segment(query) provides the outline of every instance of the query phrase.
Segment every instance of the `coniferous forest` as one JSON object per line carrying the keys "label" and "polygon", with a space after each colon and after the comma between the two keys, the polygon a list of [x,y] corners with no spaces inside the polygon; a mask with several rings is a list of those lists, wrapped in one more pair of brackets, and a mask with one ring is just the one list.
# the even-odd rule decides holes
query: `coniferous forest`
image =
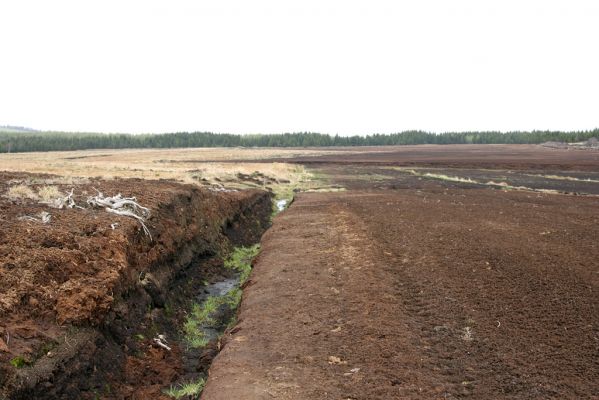
{"label": "coniferous forest", "polygon": [[434,144],[532,144],[550,141],[569,142],[576,142],[599,136],[599,128],[594,130],[565,132],[560,131],[464,132],[433,133],[422,131],[407,131],[390,134],[376,134],[361,136],[341,136],[307,132],[276,134],[249,134],[245,135],[202,132],[184,132],[157,134],[114,134],[92,133],[24,131],[18,132],[0,132],[0,153],[13,152],[54,151],[94,149],[155,148],[217,147],[298,147],[363,146]]}

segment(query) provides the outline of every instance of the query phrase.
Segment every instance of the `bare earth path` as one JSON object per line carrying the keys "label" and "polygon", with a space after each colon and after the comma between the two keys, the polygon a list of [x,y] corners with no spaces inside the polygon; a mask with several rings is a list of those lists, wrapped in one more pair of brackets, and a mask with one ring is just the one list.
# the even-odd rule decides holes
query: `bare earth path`
{"label": "bare earth path", "polygon": [[447,189],[439,186],[421,190],[359,190],[336,193],[300,194],[289,210],[278,216],[263,240],[263,249],[244,294],[239,323],[212,366],[202,399],[379,399],[408,398],[599,398],[599,204],[596,198],[476,189]]}

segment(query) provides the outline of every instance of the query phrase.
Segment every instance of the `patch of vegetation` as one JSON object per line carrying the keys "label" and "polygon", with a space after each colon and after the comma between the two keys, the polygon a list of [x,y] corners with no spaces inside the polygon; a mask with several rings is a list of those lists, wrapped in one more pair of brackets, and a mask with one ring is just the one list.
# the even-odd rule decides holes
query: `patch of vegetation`
{"label": "patch of vegetation", "polygon": [[457,176],[450,176],[442,174],[438,174],[426,172],[422,173],[413,169],[393,168],[402,172],[408,173],[415,176],[434,179],[447,181],[454,182],[468,183],[477,184],[483,184],[480,182],[476,181],[469,178],[465,178]]}
{"label": "patch of vegetation", "polygon": [[184,324],[183,328],[185,336],[185,340],[190,348],[202,348],[208,345],[209,341],[206,336],[200,325],[192,318],[188,318]]}
{"label": "patch of vegetation", "polygon": [[230,320],[227,325],[227,329],[228,329],[234,328],[238,321],[236,316],[233,316]]}
{"label": "patch of vegetation", "polygon": [[56,186],[42,186],[38,191],[38,195],[41,202],[50,202],[55,200],[60,197],[64,196],[58,189]]}
{"label": "patch of vegetation", "polygon": [[21,185],[11,186],[7,192],[6,197],[14,201],[21,201],[27,199],[34,200],[38,200],[38,197],[31,188],[23,184],[19,184]]}
{"label": "patch of vegetation", "polygon": [[246,282],[251,272],[251,266],[252,260],[260,253],[260,245],[258,244],[248,247],[236,247],[224,264],[226,268],[232,269],[240,273],[239,286]]}
{"label": "patch of vegetation", "polygon": [[221,296],[209,296],[205,301],[200,304],[193,304],[191,310],[186,319],[183,325],[183,332],[185,340],[190,348],[200,348],[204,347],[210,342],[206,336],[204,328],[217,324],[215,316],[224,306],[234,311],[238,306],[242,297],[242,291],[239,286],[247,280],[251,271],[251,266],[252,260],[256,257],[260,250],[259,244],[249,247],[236,247],[229,257],[224,263],[225,267],[233,270],[239,273],[239,281],[238,286]]}
{"label": "patch of vegetation", "polygon": [[212,321],[210,314],[216,310],[215,302],[213,301],[214,297],[209,297],[203,305],[193,304],[191,313],[188,316],[183,326],[183,330],[186,343],[192,348],[201,348],[206,346],[209,342],[202,328],[204,326]]}
{"label": "patch of vegetation", "polygon": [[559,191],[551,189],[533,188],[522,186],[514,186],[506,182],[499,182],[491,181],[483,182],[471,179],[472,178],[464,178],[456,176],[451,176],[440,174],[428,173],[422,173],[411,169],[393,168],[400,171],[409,173],[415,176],[439,180],[455,182],[468,183],[500,189],[506,191],[516,190],[517,191],[528,191],[552,194],[559,194]]}
{"label": "patch of vegetation", "polygon": [[554,180],[563,180],[581,182],[588,182],[599,183],[599,180],[594,180],[590,178],[578,178],[569,176],[549,175],[527,174],[523,174],[527,176],[537,177],[541,177]]}
{"label": "patch of vegetation", "polygon": [[314,193],[335,192],[343,192],[347,190],[345,187],[335,186],[328,186],[324,187],[319,187],[311,189],[305,190],[305,192],[310,193]]}
{"label": "patch of vegetation", "polygon": [[189,346],[193,348],[201,348],[206,346],[209,342],[202,328],[218,323],[213,317],[224,305],[232,310],[236,309],[240,302],[242,294],[241,288],[236,288],[221,296],[210,296],[201,304],[193,304],[191,312],[184,323],[183,328],[185,339]]}
{"label": "patch of vegetation", "polygon": [[469,178],[464,178],[456,176],[450,176],[442,174],[425,173],[423,176],[429,178],[448,181],[453,182],[458,182],[467,183],[480,184],[480,183]]}
{"label": "patch of vegetation", "polygon": [[194,304],[192,311],[193,316],[199,321],[203,324],[210,324],[215,322],[211,316],[215,311],[216,312],[220,305],[220,298],[215,296],[209,296],[201,306]]}
{"label": "patch of vegetation", "polygon": [[21,368],[25,367],[28,363],[22,356],[17,356],[10,360],[10,364],[16,368]]}
{"label": "patch of vegetation", "polygon": [[308,188],[315,184],[316,180],[315,175],[311,172],[307,171],[304,166],[298,165],[289,165],[285,175],[285,179],[280,179],[278,183],[270,185],[274,194],[274,202],[281,200],[288,200],[289,205],[292,201],[296,190],[303,190]]}
{"label": "patch of vegetation", "polygon": [[173,398],[178,399],[185,397],[194,398],[198,398],[204,388],[205,384],[205,379],[201,378],[195,382],[191,382],[183,384],[164,390],[163,393]]}
{"label": "patch of vegetation", "polygon": [[232,310],[235,310],[239,305],[240,304],[243,292],[240,288],[235,288],[227,293],[226,295],[222,296],[223,302],[225,304]]}

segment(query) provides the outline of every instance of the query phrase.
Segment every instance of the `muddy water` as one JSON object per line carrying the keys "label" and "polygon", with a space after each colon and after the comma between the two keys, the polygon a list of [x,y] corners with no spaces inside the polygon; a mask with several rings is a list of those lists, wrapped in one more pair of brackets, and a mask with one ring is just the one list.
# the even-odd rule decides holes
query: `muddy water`
{"label": "muddy water", "polygon": [[[208,285],[205,290],[208,297],[209,296],[221,296],[225,295],[235,288],[236,288],[239,282],[239,276],[235,276],[237,277],[227,279]],[[206,296],[200,296],[205,298]]]}
{"label": "muddy water", "polygon": [[[236,309],[232,309],[226,304],[222,304],[216,312],[210,314],[211,322],[199,327],[209,344],[201,348],[194,348],[187,345],[184,338],[180,339],[181,356],[183,372],[177,381],[171,383],[171,387],[186,383],[196,381],[200,378],[207,378],[207,373],[213,358],[217,355],[219,338],[236,315]],[[223,277],[219,280],[208,283],[202,289],[194,298],[194,302],[202,307],[206,301],[210,298],[226,296],[232,291],[239,287],[240,275],[236,273],[230,277]]]}
{"label": "muddy water", "polygon": [[[202,327],[203,332],[206,338],[211,342],[218,340],[219,336],[221,335],[233,316],[235,311],[224,305],[219,310],[214,317],[216,324]],[[239,276],[237,273],[235,277],[216,282],[207,286],[204,294],[198,296],[198,303],[201,304],[210,297],[220,297],[226,295],[239,286]]]}

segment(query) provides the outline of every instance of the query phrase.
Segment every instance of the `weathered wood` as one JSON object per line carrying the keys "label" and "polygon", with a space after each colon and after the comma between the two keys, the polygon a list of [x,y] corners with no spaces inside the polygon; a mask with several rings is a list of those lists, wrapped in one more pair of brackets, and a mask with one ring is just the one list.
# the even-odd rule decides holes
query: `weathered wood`
{"label": "weathered wood", "polygon": [[[151,234],[145,223],[146,219],[150,217],[151,214],[149,209],[140,205],[135,197],[123,197],[120,193],[111,197],[105,197],[102,192],[95,190],[99,193],[95,196],[88,197],[87,202],[91,207],[104,207],[106,211],[117,215],[129,217],[136,219],[140,224],[145,234],[152,240]],[[112,229],[116,228],[115,224],[111,224]]]}

